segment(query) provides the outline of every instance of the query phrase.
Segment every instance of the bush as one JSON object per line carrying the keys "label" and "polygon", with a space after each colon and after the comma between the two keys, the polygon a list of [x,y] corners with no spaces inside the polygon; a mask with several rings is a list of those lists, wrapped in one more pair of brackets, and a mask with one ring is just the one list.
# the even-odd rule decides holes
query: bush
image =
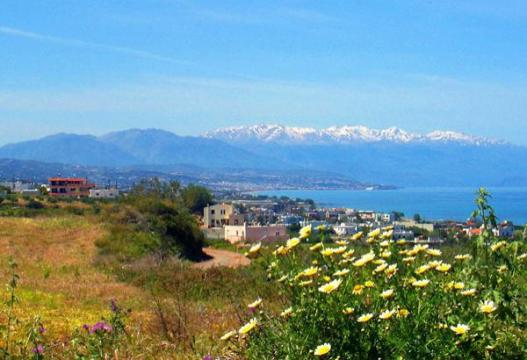
{"label": "bush", "polygon": [[153,196],[134,196],[103,210],[104,219],[109,225],[109,235],[96,243],[103,255],[114,255],[121,261],[131,260],[149,254],[157,255],[161,260],[169,256],[180,256],[190,259],[199,259],[203,256],[202,249],[204,241],[204,236],[199,227],[195,218],[181,205],[177,202]]}
{"label": "bush", "polygon": [[40,202],[34,199],[32,199],[28,201],[26,205],[26,208],[31,209],[37,210],[39,209],[43,209],[44,207],[44,205]]}
{"label": "bush", "polygon": [[196,213],[201,214],[206,206],[212,203],[213,197],[209,190],[207,188],[193,184],[189,185],[181,191],[181,196],[185,205],[192,213]]}

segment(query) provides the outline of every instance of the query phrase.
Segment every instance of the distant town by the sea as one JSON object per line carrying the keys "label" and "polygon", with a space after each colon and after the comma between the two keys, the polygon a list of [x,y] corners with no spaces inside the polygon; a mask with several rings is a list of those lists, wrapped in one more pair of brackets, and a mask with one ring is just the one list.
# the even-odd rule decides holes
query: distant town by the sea
{"label": "distant town by the sea", "polygon": [[[468,219],[475,208],[474,200],[477,188],[461,187],[409,187],[379,191],[357,190],[283,190],[263,191],[257,193],[272,196],[287,196],[292,198],[313,199],[318,206],[331,207],[345,207],[357,209],[383,211],[399,211],[410,217],[418,213],[426,220],[456,220],[460,221]],[[491,203],[494,207],[500,220],[509,220],[518,225],[527,223],[527,187],[492,187],[487,189],[492,193]]]}

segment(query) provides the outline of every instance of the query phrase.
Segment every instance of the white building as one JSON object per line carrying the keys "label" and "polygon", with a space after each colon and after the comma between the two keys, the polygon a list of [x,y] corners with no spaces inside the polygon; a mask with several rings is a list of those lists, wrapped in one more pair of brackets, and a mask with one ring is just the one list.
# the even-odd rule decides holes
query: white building
{"label": "white building", "polygon": [[341,237],[350,236],[358,232],[359,230],[359,225],[355,224],[348,224],[342,223],[338,225],[333,225],[332,227],[335,232],[337,236]]}
{"label": "white building", "polygon": [[89,198],[108,199],[113,199],[119,197],[120,193],[118,189],[113,188],[111,189],[90,189],[89,192]]}
{"label": "white building", "polygon": [[497,236],[501,238],[513,238],[514,234],[514,226],[512,222],[508,221],[503,221],[503,222],[497,225],[497,229],[494,229],[494,233],[496,237]]}
{"label": "white building", "polygon": [[245,223],[242,225],[225,225],[224,228],[225,234],[224,239],[232,243],[243,242],[270,242],[282,240],[286,240],[288,237],[286,225],[281,224],[250,226]]}

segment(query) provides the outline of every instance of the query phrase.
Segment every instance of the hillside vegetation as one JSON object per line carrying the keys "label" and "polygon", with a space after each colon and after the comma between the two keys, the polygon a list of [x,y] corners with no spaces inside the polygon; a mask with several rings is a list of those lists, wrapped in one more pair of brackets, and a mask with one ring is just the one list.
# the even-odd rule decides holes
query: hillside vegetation
{"label": "hillside vegetation", "polygon": [[[468,358],[518,359],[526,354],[527,302],[527,247],[524,239],[509,243],[493,237],[490,230],[471,242],[435,249],[425,246],[392,241],[390,227],[333,243],[324,229],[302,228],[298,238],[267,247],[256,244],[246,250],[252,264],[241,268],[196,268],[184,256],[179,239],[192,238],[195,219],[181,204],[181,189],[175,184],[160,187],[150,182],[122,202],[59,202],[42,199],[40,207],[18,198],[19,211],[0,217],[0,281],[7,285],[0,308],[0,354],[9,359],[46,358],[69,359],[281,359],[338,358],[342,359],[385,358],[439,359]],[[496,220],[483,189],[477,202],[477,213],[488,227]],[[171,227],[190,230],[182,237],[172,232]]]}

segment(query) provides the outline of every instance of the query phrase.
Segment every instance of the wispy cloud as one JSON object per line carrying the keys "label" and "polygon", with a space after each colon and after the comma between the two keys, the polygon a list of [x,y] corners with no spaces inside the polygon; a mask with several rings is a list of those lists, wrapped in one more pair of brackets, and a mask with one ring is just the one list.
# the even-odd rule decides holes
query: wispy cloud
{"label": "wispy cloud", "polygon": [[48,35],[5,26],[0,26],[0,34],[15,37],[23,38],[37,41],[53,43],[70,47],[75,47],[99,51],[118,53],[131,56],[159,61],[183,64],[189,64],[189,62],[179,60],[166,56],[142,50],[127,47],[110,45],[76,39]]}

